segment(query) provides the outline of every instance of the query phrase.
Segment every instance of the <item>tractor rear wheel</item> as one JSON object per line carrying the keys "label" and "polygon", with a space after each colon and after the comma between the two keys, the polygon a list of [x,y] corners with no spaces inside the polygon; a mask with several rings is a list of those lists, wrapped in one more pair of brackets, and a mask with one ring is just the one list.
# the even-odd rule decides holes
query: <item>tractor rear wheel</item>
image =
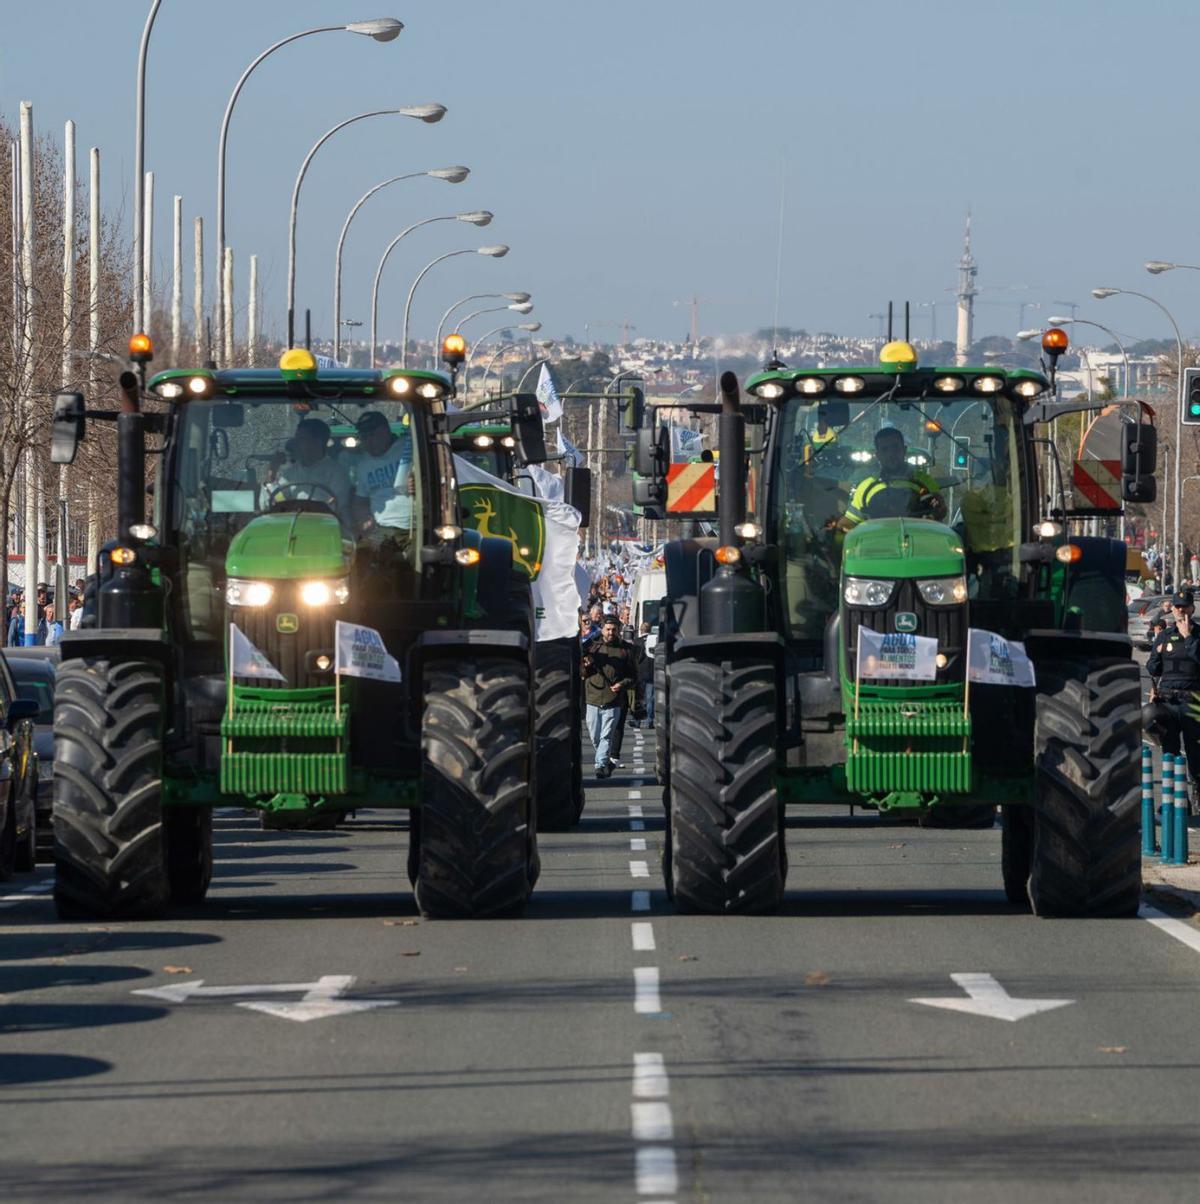
{"label": "tractor rear wheel", "polygon": [[212,812],[208,807],[178,806],[164,809],[163,822],[167,853],[167,867],[171,903],[194,905],[203,902],[211,880],[213,868],[213,823]]}
{"label": "tractor rear wheel", "polygon": [[1035,913],[1041,916],[1131,916],[1137,913],[1141,890],[1140,813],[1141,675],[1137,663],[1120,658],[1060,659],[1039,664],[1035,736],[1036,790],[1029,897]]}
{"label": "tractor rear wheel", "polygon": [[1005,894],[1009,903],[1026,911],[1030,908],[1029,887],[1033,848],[1033,817],[1031,809],[1025,806],[1005,805],[1002,810],[1001,866]]}
{"label": "tractor rear wheel", "polygon": [[419,909],[427,918],[466,918],[518,913],[524,906],[536,875],[536,847],[530,830],[531,712],[528,677],[524,666],[504,658],[482,656],[477,659],[433,661],[426,666],[424,681],[425,708],[422,721],[422,797],[420,810],[416,894]]}
{"label": "tractor rear wheel", "polygon": [[572,759],[577,757],[577,747],[572,744],[572,710],[573,702],[571,641],[549,641],[536,644],[534,686],[535,700],[537,776],[537,827],[539,832],[565,832],[576,820]]}
{"label": "tractor rear wheel", "polygon": [[670,885],[677,908],[709,914],[772,912],[781,904],[784,885],[783,826],[775,779],[777,725],[775,667],[759,660],[733,658],[717,663],[678,659],[669,666],[670,711],[669,718],[670,755],[669,820],[671,831]]}
{"label": "tractor rear wheel", "polygon": [[128,919],[153,916],[162,913],[170,896],[161,801],[163,693],[161,669],[151,662],[116,662],[95,658],[63,662],[58,668],[55,704],[56,748],[53,813],[56,869],[55,900],[60,918]]}

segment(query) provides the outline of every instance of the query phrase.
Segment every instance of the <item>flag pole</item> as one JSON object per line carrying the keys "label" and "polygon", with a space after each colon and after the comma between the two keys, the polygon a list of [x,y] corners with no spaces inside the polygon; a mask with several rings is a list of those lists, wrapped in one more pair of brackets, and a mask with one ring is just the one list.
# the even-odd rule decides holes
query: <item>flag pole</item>
{"label": "flag pole", "polygon": [[[234,707],[233,676],[232,668],[233,648],[233,631],[236,625],[231,621],[229,625],[227,657],[227,704],[228,720],[232,723]],[[232,735],[227,736],[227,755],[232,755],[233,749]]]}
{"label": "flag pole", "polygon": [[856,640],[855,683],[854,712],[855,730],[853,753],[857,755],[859,742],[858,725],[860,705],[860,688],[862,652],[861,625]]}
{"label": "flag pole", "polygon": [[[969,722],[969,705],[971,678],[970,673],[970,661],[971,631],[968,627],[965,657],[964,674],[965,678],[964,695],[964,718]],[[963,753],[969,752],[969,738],[968,731],[964,731],[963,744]]]}
{"label": "flag pole", "polygon": [[335,621],[335,653],[334,664],[335,686],[335,714],[338,724],[338,735],[336,739],[336,753],[341,754],[342,750],[341,727],[340,723],[341,713],[341,691],[340,682],[341,676],[340,667],[340,640],[338,630],[338,625]]}

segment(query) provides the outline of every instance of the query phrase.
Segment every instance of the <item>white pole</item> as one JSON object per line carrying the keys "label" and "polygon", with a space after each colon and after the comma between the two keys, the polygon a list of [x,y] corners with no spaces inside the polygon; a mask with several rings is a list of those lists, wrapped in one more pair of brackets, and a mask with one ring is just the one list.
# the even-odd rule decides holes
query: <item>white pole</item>
{"label": "white pole", "polygon": [[[88,350],[93,353],[98,350],[100,341],[100,245],[101,227],[100,204],[100,151],[93,146],[90,151],[89,212],[89,323]],[[87,486],[87,560],[85,576],[93,571],[98,557],[100,542],[100,529],[97,505],[97,492],[93,481],[89,475]],[[96,358],[89,356],[89,384],[88,401],[94,403],[97,391]]]}
{"label": "white pole", "polygon": [[249,260],[249,269],[247,325],[247,365],[254,368],[256,356],[257,330],[258,315],[257,311],[258,293],[257,273],[258,269],[258,255],[250,255]]}
{"label": "white pole", "polygon": [[50,576],[48,569],[46,514],[44,478],[41,465],[36,465],[36,495],[37,517],[36,531],[37,535],[37,568],[36,579],[38,583],[49,582]]}
{"label": "white pole", "polygon": [[203,217],[197,216],[194,220],[194,289],[193,312],[195,352],[195,362],[197,366],[205,362],[205,331],[203,257]]}
{"label": "white pole", "polygon": [[145,201],[144,216],[142,281],[143,285],[142,314],[144,326],[148,329],[151,324],[153,285],[153,224],[154,202],[154,172],[148,171],[145,178]]}
{"label": "white pole", "polygon": [[[31,102],[22,102],[20,106],[21,192],[21,268],[23,292],[20,378],[21,382],[21,400],[25,418],[24,438],[28,439],[33,417],[33,373],[32,356],[34,337],[33,323],[35,298],[34,285],[33,131]],[[38,578],[38,497],[33,485],[33,448],[27,445],[24,452],[25,466],[25,644],[32,644],[36,638],[38,618],[35,586]]]}
{"label": "white pole", "polygon": [[172,276],[171,331],[171,367],[178,367],[180,362],[180,351],[182,320],[182,296],[183,292],[182,271],[182,215],[183,197],[176,194],[173,199],[173,253]]}
{"label": "white pole", "polygon": [[223,342],[224,350],[222,364],[231,367],[234,347],[234,287],[233,283],[234,261],[233,249],[227,246],[225,250],[223,281],[224,323]]}
{"label": "white pole", "polygon": [[[11,269],[12,303],[12,345],[15,357],[21,342],[22,287],[20,265],[22,216],[21,199],[21,160],[19,143],[14,140],[10,144]],[[11,529],[14,537],[12,551],[24,552],[23,511],[23,482],[18,476],[18,487],[13,496],[12,521]],[[22,450],[19,442],[16,448],[18,463],[13,470],[19,469]],[[24,404],[19,397],[18,405]],[[20,542],[15,538],[20,533]]]}
{"label": "white pole", "polygon": [[[75,127],[73,121],[67,120],[64,130],[63,254],[62,367],[61,380],[64,388],[69,387],[73,379],[74,367],[72,353],[74,339],[75,277],[75,252],[76,162]],[[56,584],[67,585],[67,564],[66,560],[67,534],[61,528],[68,492],[67,465],[60,465],[58,473],[58,511],[60,526],[57,548],[59,556]],[[61,596],[56,587],[56,613],[66,610],[65,587]]]}

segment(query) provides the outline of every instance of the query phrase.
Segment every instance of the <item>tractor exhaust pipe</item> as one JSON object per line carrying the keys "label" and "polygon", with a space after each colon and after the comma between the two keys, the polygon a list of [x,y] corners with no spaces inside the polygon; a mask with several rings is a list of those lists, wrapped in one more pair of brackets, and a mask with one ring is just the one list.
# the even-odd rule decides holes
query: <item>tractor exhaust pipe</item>
{"label": "tractor exhaust pipe", "polygon": [[721,546],[735,546],[737,541],[736,528],[744,521],[745,499],[745,427],[740,405],[740,396],[737,378],[733,372],[724,372],[720,379],[721,411],[719,419],[720,485],[718,493],[718,515],[719,537]]}

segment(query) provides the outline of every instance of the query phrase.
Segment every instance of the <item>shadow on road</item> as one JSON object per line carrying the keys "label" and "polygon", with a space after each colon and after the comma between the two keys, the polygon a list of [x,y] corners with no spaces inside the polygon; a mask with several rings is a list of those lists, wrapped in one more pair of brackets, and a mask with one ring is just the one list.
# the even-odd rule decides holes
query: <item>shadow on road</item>
{"label": "shadow on road", "polygon": [[92,1058],[63,1054],[30,1054],[6,1052],[0,1060],[0,1087],[11,1087],[82,1078],[105,1073],[113,1068],[111,1063]]}

